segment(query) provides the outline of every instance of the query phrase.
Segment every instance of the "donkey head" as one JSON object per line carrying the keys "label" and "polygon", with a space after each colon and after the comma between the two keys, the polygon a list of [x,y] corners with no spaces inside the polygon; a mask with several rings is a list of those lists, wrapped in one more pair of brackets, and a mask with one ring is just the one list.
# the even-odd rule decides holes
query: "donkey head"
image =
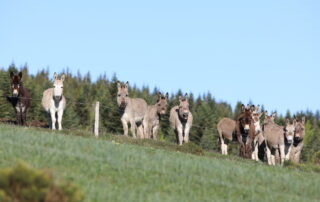
{"label": "donkey head", "polygon": [[188,96],[187,92],[183,98],[180,95],[179,98],[179,115],[182,119],[186,120],[188,119],[189,111],[190,113],[188,100]]}
{"label": "donkey head", "polygon": [[257,134],[261,132],[261,129],[260,118],[262,114],[260,110],[260,105],[257,105],[259,106],[253,108],[252,111],[252,118],[254,123],[256,135]]}
{"label": "donkey head", "polygon": [[242,105],[242,115],[240,119],[240,127],[243,128],[244,132],[247,133],[249,132],[251,123],[252,123],[252,111],[254,107],[255,106],[249,106],[249,104],[246,108],[245,105]]}
{"label": "donkey head", "polygon": [[161,115],[162,115],[166,114],[168,103],[168,96],[169,96],[167,92],[165,96],[163,96],[160,91],[158,94],[159,98],[158,98],[156,106],[157,106],[157,113]]}
{"label": "donkey head", "polygon": [[119,107],[124,108],[127,106],[129,99],[128,91],[128,87],[129,83],[127,81],[123,86],[118,80],[117,85],[118,89],[117,96],[117,102]]}
{"label": "donkey head", "polygon": [[20,88],[22,85],[21,78],[22,80],[22,72],[21,72],[17,75],[12,72],[10,72],[11,82],[12,95],[13,97],[17,97],[19,96]]}
{"label": "donkey head", "polygon": [[284,128],[285,133],[285,137],[288,144],[292,144],[293,142],[295,131],[296,124],[297,122],[295,118],[292,123],[292,125],[289,119],[287,119],[286,122],[286,124]]}
{"label": "donkey head", "polygon": [[60,79],[59,79],[57,74],[55,73],[54,72],[54,76],[53,81],[54,79],[53,86],[53,99],[56,101],[60,101],[62,99],[63,93],[63,83],[65,79],[65,75],[63,74]]}
{"label": "donkey head", "polygon": [[305,116],[304,118],[303,116],[301,121],[297,121],[295,127],[295,129],[294,142],[297,143],[301,142],[303,140],[305,133]]}
{"label": "donkey head", "polygon": [[268,115],[268,111],[265,111],[264,114],[265,116],[264,120],[264,124],[270,123],[274,123],[274,121],[277,115],[277,113],[275,112],[270,116]]}

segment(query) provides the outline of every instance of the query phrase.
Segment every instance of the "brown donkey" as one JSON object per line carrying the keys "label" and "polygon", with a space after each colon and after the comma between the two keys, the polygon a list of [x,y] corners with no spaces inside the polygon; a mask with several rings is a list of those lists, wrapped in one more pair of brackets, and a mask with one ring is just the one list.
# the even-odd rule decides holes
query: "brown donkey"
{"label": "brown donkey", "polygon": [[21,72],[17,75],[12,72],[10,72],[12,94],[12,96],[6,98],[12,105],[15,110],[16,114],[17,124],[20,125],[26,125],[27,117],[27,113],[29,108],[31,104],[31,96],[28,90],[23,86],[22,79],[22,72]]}
{"label": "brown donkey", "polygon": [[253,111],[255,107],[253,106],[254,105],[245,107],[246,106],[242,105],[242,112],[239,116],[236,121],[236,131],[237,139],[240,145],[240,156],[246,158],[252,158],[252,145],[253,141],[255,138],[255,127],[254,122],[252,118],[252,111]]}

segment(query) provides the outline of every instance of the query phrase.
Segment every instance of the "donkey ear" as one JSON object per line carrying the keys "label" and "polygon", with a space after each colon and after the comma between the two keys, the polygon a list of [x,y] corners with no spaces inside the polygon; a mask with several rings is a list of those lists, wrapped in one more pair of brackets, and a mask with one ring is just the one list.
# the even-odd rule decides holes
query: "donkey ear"
{"label": "donkey ear", "polygon": [[302,118],[302,124],[305,124],[305,121],[306,119],[304,115]]}
{"label": "donkey ear", "polygon": [[287,117],[286,121],[286,125],[289,125],[290,123],[290,121]]}
{"label": "donkey ear", "polygon": [[260,110],[260,105],[257,105],[256,110],[258,113]]}
{"label": "donkey ear", "polygon": [[255,105],[251,105],[250,108],[251,112],[255,111],[256,110]]}
{"label": "donkey ear", "polygon": [[121,84],[120,81],[117,81],[117,88],[120,89],[121,88]]}
{"label": "donkey ear", "polygon": [[179,103],[182,101],[182,97],[180,96],[178,97]]}
{"label": "donkey ear", "polygon": [[58,76],[57,75],[55,71],[54,73],[54,77],[53,75],[54,80],[56,80]]}
{"label": "donkey ear", "polygon": [[277,114],[277,112],[274,112],[272,115],[273,118],[276,118]]}
{"label": "donkey ear", "polygon": [[244,112],[245,110],[245,105],[243,103],[241,106],[241,111]]}
{"label": "donkey ear", "polygon": [[125,84],[125,88],[128,88],[129,87],[129,83],[128,80]]}
{"label": "donkey ear", "polygon": [[188,100],[188,93],[185,94],[185,99]]}
{"label": "donkey ear", "polygon": [[162,96],[162,94],[159,90],[158,95],[158,97],[161,98]]}
{"label": "donkey ear", "polygon": [[21,80],[23,74],[21,73],[23,72],[19,72],[18,76],[20,77]]}
{"label": "donkey ear", "polygon": [[10,78],[13,78],[14,76],[14,74],[11,70],[10,74]]}
{"label": "donkey ear", "polygon": [[61,77],[61,80],[64,81],[65,80],[65,76],[64,73]]}
{"label": "donkey ear", "polygon": [[293,125],[296,126],[297,122],[296,118],[294,117],[293,121]]}
{"label": "donkey ear", "polygon": [[165,97],[168,101],[169,97],[169,93],[167,92],[165,96]]}

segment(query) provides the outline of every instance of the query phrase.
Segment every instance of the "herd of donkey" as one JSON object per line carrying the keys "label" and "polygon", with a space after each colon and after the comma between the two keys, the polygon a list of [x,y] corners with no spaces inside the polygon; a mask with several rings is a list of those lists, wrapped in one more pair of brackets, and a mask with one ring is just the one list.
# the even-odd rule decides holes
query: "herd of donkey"
{"label": "herd of donkey", "polygon": [[[244,158],[249,158],[258,161],[264,159],[264,153],[267,157],[267,163],[270,165],[276,165],[276,156],[278,155],[281,166],[286,159],[298,163],[300,159],[300,155],[303,148],[305,117],[300,120],[295,119],[286,121],[285,126],[279,126],[274,121],[277,113],[273,113],[271,116],[266,112],[261,112],[259,106],[249,105],[246,106],[242,105],[242,113],[234,120],[225,117],[218,123],[217,128],[219,135],[219,142],[221,146],[221,151],[223,155],[228,155],[228,144],[233,141],[237,141],[240,145],[240,156]],[[133,138],[151,138],[156,139],[160,123],[160,117],[167,113],[168,99],[168,92],[165,96],[160,93],[156,105],[147,105],[146,101],[140,98],[129,98],[128,82],[124,84],[117,82],[117,102],[120,110],[122,123],[125,136],[128,136],[128,128],[129,122]],[[53,87],[44,91],[42,99],[42,106],[50,115],[51,126],[52,130],[58,129],[62,131],[62,118],[66,104],[66,100],[63,94],[65,75],[59,76],[54,72]],[[193,118],[192,114],[189,109],[188,96],[186,93],[184,97],[179,96],[179,104],[170,110],[170,122],[171,126],[175,132],[177,140],[177,144],[181,145],[189,141],[189,132],[192,126]],[[26,125],[27,112],[32,100],[31,96],[27,89],[22,85],[22,72],[15,74],[10,72],[12,96],[8,96],[7,99],[15,109],[17,121],[19,125]],[[261,125],[260,117],[264,113],[265,117]]]}

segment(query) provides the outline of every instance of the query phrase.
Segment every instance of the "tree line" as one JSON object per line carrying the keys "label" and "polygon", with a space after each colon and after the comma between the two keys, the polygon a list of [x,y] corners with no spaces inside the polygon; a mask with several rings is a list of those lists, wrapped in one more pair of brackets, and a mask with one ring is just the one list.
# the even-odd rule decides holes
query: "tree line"
{"label": "tree line", "polygon": [[[93,83],[90,73],[83,75],[78,72],[75,76],[67,69],[62,72],[66,75],[66,79],[64,83],[64,94],[67,100],[67,105],[63,119],[63,125],[65,129],[78,129],[92,131],[94,120],[94,105],[96,101],[100,101],[100,129],[102,133],[122,134],[122,125],[120,119],[119,109],[116,102],[117,88],[117,78],[114,74],[110,78],[105,74],[101,75]],[[188,91],[190,108],[194,118],[194,123],[190,133],[190,140],[205,149],[219,151],[218,136],[216,126],[220,119],[224,117],[235,118],[241,113],[241,102],[238,102],[234,110],[227,102],[218,102],[211,93],[196,96]],[[8,68],[0,68],[0,122],[11,122],[15,120],[15,115],[14,110],[4,97],[11,94],[10,89],[10,81],[9,72],[23,71],[23,85],[30,91],[32,98],[32,103],[28,115],[28,123],[32,126],[48,127],[48,118],[47,113],[42,110],[41,103],[42,94],[45,89],[52,87],[52,76],[46,68],[33,75],[29,73],[27,64],[18,68],[15,64],[11,64]],[[316,153],[320,151],[320,112],[302,111],[294,115],[299,118],[306,116],[306,124],[305,147],[302,153],[302,161],[313,161]],[[170,127],[169,120],[169,110],[174,106],[178,104],[178,97],[186,92],[179,91],[169,96],[169,105],[167,114],[161,118],[158,138],[161,140],[175,142],[175,135]],[[139,88],[131,84],[129,88],[129,96],[143,98],[150,105],[156,104],[158,88],[150,90],[147,86]],[[287,118],[292,119],[293,115],[289,111],[284,115],[279,115],[276,120],[277,124],[284,125]],[[236,143],[231,153],[238,153]],[[161,93],[166,93],[165,88]],[[263,104],[261,109],[264,110]]]}

